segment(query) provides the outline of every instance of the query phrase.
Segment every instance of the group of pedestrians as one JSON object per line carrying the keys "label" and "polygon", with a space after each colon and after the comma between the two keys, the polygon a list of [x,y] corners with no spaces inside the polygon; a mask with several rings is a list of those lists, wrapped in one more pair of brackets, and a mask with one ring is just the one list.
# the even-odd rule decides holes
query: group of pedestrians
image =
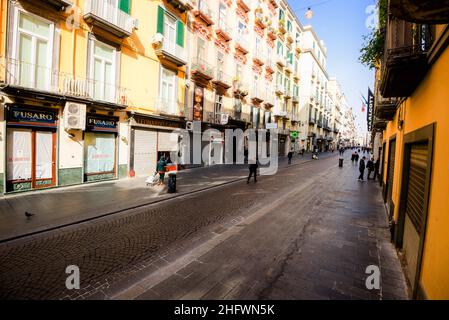
{"label": "group of pedestrians", "polygon": [[[366,156],[362,156],[361,160],[360,157],[360,148],[359,150],[354,152],[351,157],[351,161],[354,163],[359,165],[359,170],[360,174],[358,178],[358,181],[364,182],[365,170],[368,170],[367,179],[367,180],[371,180],[376,181],[377,178],[379,178],[379,174],[380,162],[379,158],[375,161],[374,162],[374,158],[370,156],[367,162],[367,158]],[[366,149],[363,151],[364,155],[367,151]],[[374,173],[373,177],[371,179],[371,175]]]}

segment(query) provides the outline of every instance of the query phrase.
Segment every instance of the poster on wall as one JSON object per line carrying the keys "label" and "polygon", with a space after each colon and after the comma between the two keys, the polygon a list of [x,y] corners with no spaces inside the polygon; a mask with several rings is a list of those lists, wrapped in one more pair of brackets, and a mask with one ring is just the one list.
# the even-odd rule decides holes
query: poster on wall
{"label": "poster on wall", "polygon": [[201,87],[196,87],[194,93],[193,112],[193,120],[196,121],[202,121],[203,119],[203,113],[204,93],[204,89]]}

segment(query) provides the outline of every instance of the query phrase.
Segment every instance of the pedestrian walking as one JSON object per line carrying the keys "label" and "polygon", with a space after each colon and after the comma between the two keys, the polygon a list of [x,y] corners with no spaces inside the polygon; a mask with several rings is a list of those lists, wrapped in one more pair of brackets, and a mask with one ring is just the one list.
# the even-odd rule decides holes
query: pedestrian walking
{"label": "pedestrian walking", "polygon": [[249,164],[249,175],[247,180],[247,184],[251,183],[250,182],[251,177],[254,175],[254,182],[257,183],[257,174],[258,164],[256,160],[256,163],[253,163]]}
{"label": "pedestrian walking", "polygon": [[358,181],[360,181],[364,182],[364,178],[365,164],[365,159],[367,158],[363,157],[360,161],[359,166],[360,175],[358,179]]}
{"label": "pedestrian walking", "polygon": [[159,174],[159,185],[163,184],[164,183],[165,173],[165,168],[167,164],[166,160],[164,155],[163,154],[157,164],[157,170]]}
{"label": "pedestrian walking", "polygon": [[380,164],[380,159],[378,158],[375,163],[374,166],[374,175],[373,180],[376,181],[376,180],[379,176]]}
{"label": "pedestrian walking", "polygon": [[293,152],[291,149],[288,154],[288,165],[291,165],[292,162]]}
{"label": "pedestrian walking", "polygon": [[355,155],[355,160],[356,164],[359,162],[360,156],[358,152],[356,150]]}
{"label": "pedestrian walking", "polygon": [[368,170],[367,180],[370,180],[370,177],[374,170],[374,159],[370,158],[370,160],[368,161],[366,166]]}
{"label": "pedestrian walking", "polygon": [[301,156],[304,156],[305,150],[304,146],[301,151]]}

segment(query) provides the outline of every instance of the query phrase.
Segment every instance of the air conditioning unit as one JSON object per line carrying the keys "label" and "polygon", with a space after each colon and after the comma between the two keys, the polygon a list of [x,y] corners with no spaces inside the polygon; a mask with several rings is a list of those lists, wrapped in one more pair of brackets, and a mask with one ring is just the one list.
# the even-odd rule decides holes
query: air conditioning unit
{"label": "air conditioning unit", "polygon": [[64,109],[64,128],[67,130],[85,130],[86,124],[86,105],[84,104],[75,103],[71,102],[67,102]]}
{"label": "air conditioning unit", "polygon": [[229,120],[229,115],[227,114],[221,114],[220,117],[220,121],[221,125],[225,125],[228,124]]}
{"label": "air conditioning unit", "polygon": [[152,42],[153,46],[157,47],[158,48],[162,46],[164,39],[164,35],[160,33],[158,33],[154,35],[151,42]]}

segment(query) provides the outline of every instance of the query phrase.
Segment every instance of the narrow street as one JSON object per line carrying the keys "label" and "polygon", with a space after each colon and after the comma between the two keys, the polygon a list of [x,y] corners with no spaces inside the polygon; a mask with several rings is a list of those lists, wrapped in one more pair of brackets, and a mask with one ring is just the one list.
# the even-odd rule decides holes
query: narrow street
{"label": "narrow street", "polygon": [[[277,175],[260,177],[257,184],[240,180],[180,197],[39,234],[0,244],[0,299],[407,299],[407,287],[395,249],[390,242],[388,225],[378,183],[357,181],[358,167],[350,163],[348,151],[343,169],[338,167],[338,156],[334,155],[281,168]],[[81,290],[68,291],[65,287],[67,265],[75,265],[80,268]],[[381,290],[367,290],[365,269],[370,265],[378,266],[381,271]]]}

